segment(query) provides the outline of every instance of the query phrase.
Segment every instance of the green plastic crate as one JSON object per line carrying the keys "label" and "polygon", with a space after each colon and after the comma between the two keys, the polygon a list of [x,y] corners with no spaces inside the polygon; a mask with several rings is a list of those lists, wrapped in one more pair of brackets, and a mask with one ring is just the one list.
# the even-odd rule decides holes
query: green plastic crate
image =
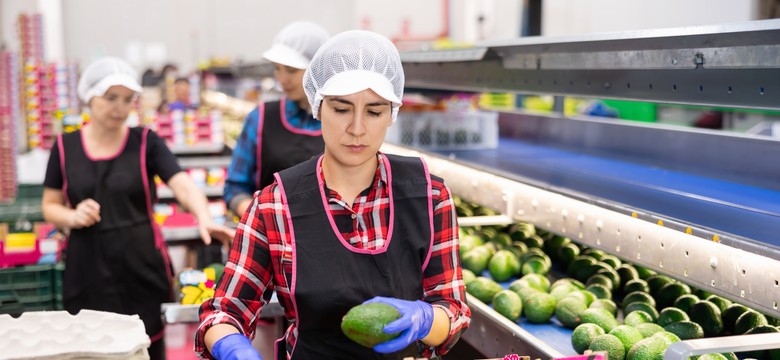
{"label": "green plastic crate", "polygon": [[43,187],[42,185],[20,185],[18,189],[17,195],[13,202],[0,205],[0,222],[13,223],[23,221],[32,222],[39,221],[43,221],[43,218],[41,206]]}
{"label": "green plastic crate", "polygon": [[40,198],[18,198],[11,204],[0,205],[0,222],[12,223],[21,221],[34,222],[39,221],[37,222],[43,221],[43,217]]}
{"label": "green plastic crate", "polygon": [[0,313],[14,315],[26,311],[54,310],[55,289],[54,274],[55,265],[33,265],[31,266],[25,266],[0,269]]}
{"label": "green plastic crate", "polygon": [[43,189],[43,185],[20,184],[18,187],[18,190],[16,198],[19,199],[33,199],[40,200],[42,197]]}

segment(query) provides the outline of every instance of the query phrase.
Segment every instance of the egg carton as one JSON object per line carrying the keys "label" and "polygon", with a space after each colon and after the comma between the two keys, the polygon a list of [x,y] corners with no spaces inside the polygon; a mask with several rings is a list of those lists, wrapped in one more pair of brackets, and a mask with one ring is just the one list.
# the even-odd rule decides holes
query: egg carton
{"label": "egg carton", "polygon": [[88,310],[82,310],[76,316],[64,311],[26,312],[17,318],[6,315],[0,315],[0,359],[16,360],[29,359],[43,360],[54,359],[74,359],[95,360],[100,359],[149,360],[147,348],[152,344],[145,332],[143,323],[137,315],[122,315],[114,313]]}

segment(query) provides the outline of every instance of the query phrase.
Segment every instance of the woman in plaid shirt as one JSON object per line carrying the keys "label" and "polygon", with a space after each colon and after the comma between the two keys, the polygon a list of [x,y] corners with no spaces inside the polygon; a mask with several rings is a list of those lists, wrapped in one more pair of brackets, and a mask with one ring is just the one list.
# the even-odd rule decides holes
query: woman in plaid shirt
{"label": "woman in plaid shirt", "polygon": [[[261,295],[270,285],[275,290],[290,325],[276,348],[277,359],[400,359],[404,357],[441,355],[450,350],[470,323],[470,311],[466,304],[457,247],[457,224],[452,198],[442,179],[430,174],[421,158],[394,156],[378,152],[388,128],[396,118],[403,94],[404,78],[399,53],[388,39],[368,31],[347,31],[332,38],[317,52],[304,76],[304,87],[313,111],[321,121],[325,150],[323,155],[275,174],[275,182],[257,194],[240,223],[225,271],[214,298],[201,306],[201,324],[196,334],[195,350],[201,357],[221,359],[261,359],[251,344],[258,314],[268,300]],[[397,308],[403,317],[385,326],[385,332],[402,334],[396,338],[368,349],[346,338],[340,328],[341,317],[351,308],[365,302],[382,302]]]}

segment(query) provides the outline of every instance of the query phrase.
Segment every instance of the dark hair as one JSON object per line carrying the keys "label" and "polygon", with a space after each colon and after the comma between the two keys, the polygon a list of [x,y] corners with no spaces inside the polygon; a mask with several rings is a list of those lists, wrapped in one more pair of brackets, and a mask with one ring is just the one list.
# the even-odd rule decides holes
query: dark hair
{"label": "dark hair", "polygon": [[176,65],[172,64],[169,63],[169,64],[164,65],[161,71],[163,73],[167,71],[168,70],[178,70],[178,68]]}
{"label": "dark hair", "polygon": [[178,77],[174,82],[174,84],[183,83],[187,83],[185,84],[190,85],[190,82],[188,78],[184,77]]}
{"label": "dark hair", "polygon": [[168,104],[167,100],[164,99],[163,98],[157,108],[157,112],[160,114],[168,112]]}
{"label": "dark hair", "polygon": [[141,79],[141,85],[145,87],[148,86],[155,86],[158,84],[159,80],[156,75],[152,69],[146,69],[143,73]]}

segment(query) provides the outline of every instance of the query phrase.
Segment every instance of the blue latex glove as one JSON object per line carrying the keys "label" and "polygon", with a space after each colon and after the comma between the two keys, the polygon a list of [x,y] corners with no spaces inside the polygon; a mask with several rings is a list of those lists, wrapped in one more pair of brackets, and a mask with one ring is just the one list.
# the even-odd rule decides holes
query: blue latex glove
{"label": "blue latex glove", "polygon": [[233,333],[222,338],[213,345],[211,353],[215,359],[220,360],[263,360],[259,354],[253,347],[250,340],[245,335],[238,333]]}
{"label": "blue latex glove", "polygon": [[420,301],[410,301],[384,297],[375,297],[363,303],[375,303],[379,302],[387,304],[397,309],[402,314],[400,318],[384,326],[384,333],[402,333],[396,338],[377,345],[373,348],[376,352],[385,353],[391,353],[399,351],[405,348],[412,343],[425,337],[429,334],[433,324],[434,313],[432,305],[426,302]]}

